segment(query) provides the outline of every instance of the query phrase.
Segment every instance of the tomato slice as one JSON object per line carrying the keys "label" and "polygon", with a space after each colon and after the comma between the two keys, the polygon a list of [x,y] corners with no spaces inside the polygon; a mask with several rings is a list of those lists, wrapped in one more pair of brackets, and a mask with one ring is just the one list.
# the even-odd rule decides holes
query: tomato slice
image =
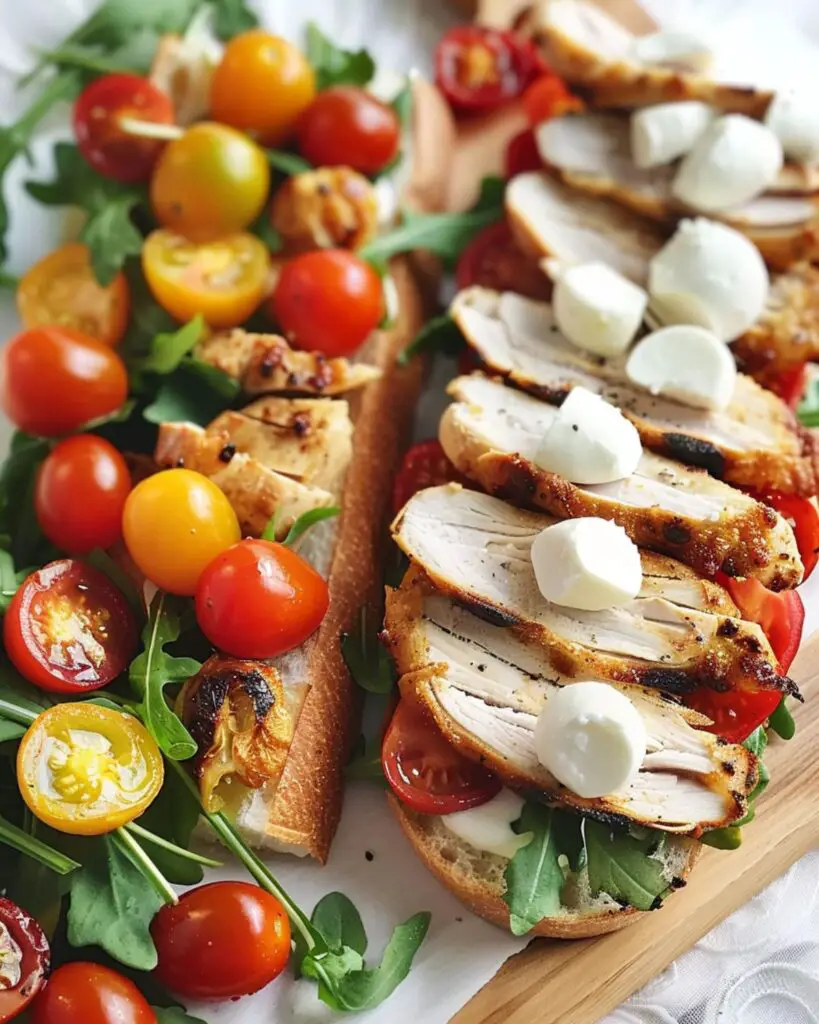
{"label": "tomato slice", "polygon": [[455,275],[457,287],[461,289],[476,285],[500,291],[512,291],[534,299],[547,300],[551,297],[551,285],[536,261],[521,251],[515,241],[508,223],[504,220],[488,226],[479,232],[464,249],[457,263]]}
{"label": "tomato slice", "polygon": [[540,170],[543,165],[538,149],[533,129],[527,129],[512,138],[507,147],[505,158],[505,177],[510,178],[522,173]]}
{"label": "tomato slice", "polygon": [[134,616],[123,594],[104,574],[79,560],[65,559],[50,563],[27,577],[14,596],[3,621],[3,635],[6,652],[18,671],[29,681],[43,690],[57,693],[78,694],[105,686],[126,669],[137,648],[137,628]]}
{"label": "tomato slice", "polygon": [[469,486],[469,482],[461,475],[446,455],[440,443],[436,438],[414,444],[406,453],[394,483],[393,496],[393,510],[396,515],[414,495],[423,489],[452,482],[458,482]]}
{"label": "tomato slice", "polygon": [[506,103],[518,96],[544,67],[543,61],[534,45],[528,40],[511,32],[497,30],[475,25],[466,25],[453,28],[442,37],[436,48],[434,58],[436,83],[453,107],[458,111],[472,113],[489,111]]}
{"label": "tomato slice", "polygon": [[757,579],[731,579],[719,573],[717,579],[727,590],[745,619],[758,623],[767,637],[778,661],[780,671],[784,673],[788,671],[799,648],[805,616],[804,606],[798,592],[792,590],[775,593],[764,587]]}
{"label": "tomato slice", "polygon": [[491,800],[503,788],[500,779],[476,762],[464,757],[440,731],[429,714],[415,701],[404,698],[399,703],[385,736],[382,748],[382,766],[387,781],[397,796],[414,811],[429,814],[446,814],[478,806]]}
{"label": "tomato slice", "polygon": [[766,379],[766,386],[785,402],[792,411],[796,410],[804,394],[807,381],[808,369],[808,364],[804,363]]}
{"label": "tomato slice", "polygon": [[707,687],[702,687],[685,696],[685,704],[709,717],[713,723],[707,730],[732,743],[741,743],[772,714],[781,701],[782,693],[776,690],[754,692],[732,691],[721,693]]}
{"label": "tomato slice", "polygon": [[749,495],[759,501],[770,506],[779,512],[793,527],[797,545],[805,570],[805,580],[811,575],[819,559],[819,512],[813,502],[801,496],[771,490],[767,491],[747,490]]}
{"label": "tomato slice", "polygon": [[50,967],[50,951],[48,941],[36,920],[27,912],[8,899],[0,896],[0,1024],[4,1024],[18,1017],[43,987]]}
{"label": "tomato slice", "polygon": [[579,98],[570,93],[563,81],[553,74],[545,74],[532,83],[523,94],[522,103],[530,124],[534,127],[546,120],[583,108],[583,103]]}

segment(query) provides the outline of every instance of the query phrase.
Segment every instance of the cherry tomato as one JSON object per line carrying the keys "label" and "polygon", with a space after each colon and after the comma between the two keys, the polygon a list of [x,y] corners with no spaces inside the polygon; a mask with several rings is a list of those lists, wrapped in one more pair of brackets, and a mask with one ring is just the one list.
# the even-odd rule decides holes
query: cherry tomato
{"label": "cherry tomato", "polygon": [[243,233],[228,235],[216,241],[196,244],[171,231],[161,229],[151,233],[145,241],[142,251],[142,266],[149,288],[159,304],[177,319],[184,322],[201,313],[208,324],[215,328],[231,328],[243,323],[261,303],[267,289],[270,269],[270,256],[262,241],[254,235]]}
{"label": "cherry tomato", "polygon": [[796,591],[771,592],[756,579],[732,579],[719,572],[717,579],[727,590],[744,618],[760,625],[767,638],[778,661],[780,672],[787,672],[798,650],[801,639],[805,613],[801,598]]}
{"label": "cherry tomato", "polygon": [[154,213],[160,224],[195,241],[209,241],[243,230],[259,215],[267,199],[270,185],[270,168],[263,150],[245,134],[223,124],[204,122],[191,126],[180,138],[169,143],[159,159],[151,181],[151,201]]}
{"label": "cherry tomato", "polygon": [[404,698],[399,703],[386,733],[382,748],[382,768],[389,785],[402,802],[421,814],[446,814],[478,806],[491,800],[502,789],[500,779],[477,762],[464,757],[440,731],[427,711],[416,701]]}
{"label": "cherry tomato", "polygon": [[405,454],[393,486],[393,510],[396,515],[414,495],[423,489],[453,482],[465,483],[465,479],[446,455],[438,439],[431,439],[414,444]]}
{"label": "cherry tomato", "polygon": [[313,100],[316,88],[314,72],[302,53],[288,41],[259,28],[238,35],[228,43],[221,61],[213,75],[210,98],[211,112],[215,120],[258,136],[265,144],[274,146],[286,141],[293,135],[300,116]]}
{"label": "cherry tomato", "polygon": [[527,129],[512,138],[507,147],[505,159],[505,178],[511,178],[522,173],[540,170],[543,165],[538,149],[533,129]]}
{"label": "cherry tomato", "polygon": [[21,740],[17,757],[17,780],[24,801],[37,818],[56,830],[75,835],[94,836],[108,833],[140,816],[158,795],[164,781],[164,762],[159,747],[139,720],[127,713],[86,702],[56,704],[40,714]]}
{"label": "cherry tomato", "polygon": [[582,100],[570,93],[563,81],[552,73],[541,76],[525,89],[522,99],[523,106],[530,123],[534,127],[546,120],[583,108]]}
{"label": "cherry tomato", "polygon": [[32,266],[21,280],[17,290],[17,306],[21,319],[26,327],[33,328],[43,325],[56,325],[78,330],[110,346],[115,346],[122,339],[127,326],[130,309],[130,293],[125,275],[120,271],[107,287],[99,284],[92,270],[88,246],[78,243],[70,243],[49,254]]}
{"label": "cherry tomato", "polygon": [[75,431],[90,421],[112,413],[121,407],[127,397],[128,381],[126,368],[119,356],[104,344],[89,336],[65,327],[41,327],[23,331],[8,342],[0,353],[0,406],[15,426],[28,433],[50,437],[61,436]]}
{"label": "cherry tomato", "polygon": [[534,46],[527,40],[510,32],[473,25],[462,25],[452,29],[443,36],[436,47],[434,58],[436,83],[453,107],[460,112],[485,112],[505,104],[521,94],[526,87],[543,68],[543,63]]}
{"label": "cherry tomato", "polygon": [[36,518],[45,536],[61,550],[74,554],[84,554],[95,548],[108,548],[121,537],[123,508],[131,486],[129,470],[121,453],[106,440],[91,434],[80,434],[61,441],[44,460],[37,476],[34,499]]}
{"label": "cherry tomato", "polygon": [[176,117],[171,99],[148,80],[132,74],[109,74],[96,79],[82,91],[74,106],[73,125],[80,152],[92,167],[102,175],[126,183],[147,180],[166,142],[130,132],[123,119],[172,126]]}
{"label": "cherry tomato", "polygon": [[107,967],[95,963],[73,962],[59,967],[52,975],[47,986],[32,1006],[31,1024],[157,1024],[157,1017],[145,998],[130,980]]}
{"label": "cherry tomato", "polygon": [[246,539],[218,555],[202,574],[196,592],[196,610],[198,625],[214,647],[240,658],[263,659],[275,657],[300,645],[319,627],[329,607],[329,593],[326,581],[307,561],[285,545],[265,540]]}
{"label": "cherry tomato", "polygon": [[372,266],[347,250],[321,250],[299,255],[286,264],[279,278],[272,299],[272,312],[289,342],[298,349],[317,351],[329,357],[348,356],[358,348],[383,319],[384,301],[380,278]]}
{"label": "cherry tomato", "polygon": [[482,229],[464,249],[457,263],[455,275],[458,288],[462,289],[476,285],[500,291],[512,291],[538,300],[547,300],[551,294],[551,287],[546,276],[541,270],[536,261],[525,255],[517,246],[507,222],[501,221]]}
{"label": "cherry tomato", "polygon": [[8,899],[0,897],[0,1024],[4,1024],[16,1018],[35,997],[42,988],[48,975],[50,960],[49,944],[38,923],[31,915]]}
{"label": "cherry tomato", "polygon": [[177,905],[162,907],[150,927],[159,957],[155,973],[164,986],[183,997],[200,1000],[228,1000],[251,994],[266,986],[282,972],[290,957],[290,923],[280,901],[258,886],[243,882],[225,881],[201,886],[184,894]]}
{"label": "cherry tomato", "polygon": [[791,410],[796,411],[803,397],[807,381],[808,369],[806,363],[780,373],[775,376],[768,378],[766,386],[783,400]]}
{"label": "cherry tomato", "polygon": [[721,693],[707,687],[702,687],[685,696],[685,703],[710,718],[713,724],[705,729],[732,743],[741,743],[774,712],[782,697],[781,691],[773,690],[755,692],[743,691],[730,691]]}
{"label": "cherry tomato", "polygon": [[29,681],[43,690],[58,693],[77,694],[105,686],[125,670],[137,649],[137,629],[133,614],[123,594],[103,573],[78,560],[65,559],[53,562],[31,573],[15,593],[3,621],[3,636],[6,652],[18,671]]}
{"label": "cherry tomato", "polygon": [[236,514],[222,491],[206,477],[198,473],[180,468],[157,473],[140,482],[131,492],[126,502],[123,519],[123,534],[128,552],[140,571],[161,589],[183,596],[193,596],[201,574],[217,555],[239,541],[241,534]]}
{"label": "cherry tomato", "polygon": [[750,496],[776,510],[790,523],[793,528],[798,549],[804,566],[806,579],[812,574],[819,559],[819,512],[813,502],[801,496],[774,491],[763,491],[747,490]]}
{"label": "cherry tomato", "polygon": [[298,146],[303,156],[316,166],[347,166],[368,175],[377,173],[393,160],[397,153],[400,140],[400,123],[395,111],[363,89],[352,86],[337,86],[321,91],[302,116],[298,126]]}

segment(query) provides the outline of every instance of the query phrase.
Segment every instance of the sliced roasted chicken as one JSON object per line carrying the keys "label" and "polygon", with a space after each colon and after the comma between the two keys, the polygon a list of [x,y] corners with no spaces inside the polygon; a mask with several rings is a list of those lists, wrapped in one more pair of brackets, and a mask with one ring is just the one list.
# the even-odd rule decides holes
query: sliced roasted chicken
{"label": "sliced roasted chicken", "polygon": [[596,799],[583,799],[559,783],[538,761],[534,741],[534,724],[550,697],[559,687],[572,684],[544,647],[475,616],[449,598],[436,593],[422,574],[411,569],[400,589],[387,592],[386,636],[401,676],[401,691],[413,694],[428,706],[441,730],[463,751],[498,773],[508,784],[538,793],[546,801],[558,800],[583,812],[613,815],[651,827],[692,835],[733,822],[746,813],[748,797],[757,780],[756,759],[741,745],[727,744],[697,726],[707,725],[709,720],[643,687],[617,685],[641,713],[649,740],[642,768],[624,790]]}
{"label": "sliced roasted chicken", "polygon": [[519,626],[524,633],[548,647],[555,662],[568,674],[644,685],[679,695],[702,685],[719,689],[796,689],[791,680],[777,674],[777,661],[760,626],[740,619],[724,588],[703,579],[679,563],[658,554],[642,552],[643,582],[639,597],[622,607],[592,613],[552,604],[541,595],[531,562],[531,545],[540,532],[557,521],[552,517],[520,510],[499,499],[454,485],[426,489],[411,499],[393,524],[393,535],[400,548],[419,566],[439,589],[497,625]]}
{"label": "sliced roasted chicken", "polygon": [[238,450],[229,432],[220,430],[209,432],[194,424],[182,422],[161,424],[154,457],[159,468],[186,467],[209,477],[224,493],[237,515],[243,534],[259,537],[275,514],[278,535],[283,536],[299,516],[312,509],[333,505],[334,495],[320,488],[308,486],[270,468],[257,459]]}
{"label": "sliced roasted chicken", "polygon": [[513,384],[557,406],[575,385],[582,385],[618,406],[637,427],[644,447],[684,463],[704,468],[714,476],[737,485],[760,489],[765,487],[808,495],[817,493],[812,437],[798,426],[792,413],[780,399],[743,374],[738,375],[734,396],[728,408],[721,412],[700,410],[638,390],[626,380],[622,362],[602,360],[570,344],[557,330],[549,303],[538,303],[513,294],[473,288],[458,293],[450,312],[473,350],[490,370],[509,379]]}
{"label": "sliced roasted chicken", "polygon": [[635,474],[613,483],[577,486],[560,476],[538,467],[537,450],[558,409],[479,373],[453,380],[448,392],[457,400],[444,412],[438,435],[446,454],[462,473],[479,483],[486,491],[525,507],[540,508],[559,518],[596,516],[615,521],[624,527],[635,544],[676,557],[709,577],[721,570],[731,575],[755,578],[775,590],[796,586],[802,580],[803,568],[791,527],[776,511],[700,471],[645,451]]}
{"label": "sliced roasted chicken", "polygon": [[237,328],[231,331],[216,334],[198,345],[196,354],[200,360],[219,369],[240,383],[244,392],[251,395],[274,393],[282,393],[330,396],[360,388],[381,375],[380,369],[363,363],[352,363],[344,358],[328,358],[318,353],[295,351],[279,335],[254,333]]}

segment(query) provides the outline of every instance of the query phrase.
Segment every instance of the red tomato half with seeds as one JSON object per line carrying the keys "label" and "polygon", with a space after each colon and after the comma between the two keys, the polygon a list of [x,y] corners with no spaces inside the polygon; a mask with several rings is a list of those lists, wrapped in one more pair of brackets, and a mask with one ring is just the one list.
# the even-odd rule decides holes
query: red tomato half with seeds
{"label": "red tomato half with seeds", "polygon": [[470,484],[459,472],[446,455],[440,443],[436,438],[414,444],[405,455],[395,480],[393,492],[393,510],[396,515],[414,495],[423,489],[452,482]]}
{"label": "red tomato half with seeds", "polygon": [[63,965],[54,972],[45,989],[33,1004],[30,1024],[157,1024],[156,1015],[136,985],[126,977],[102,965],[84,962],[71,962]]}
{"label": "red tomato half with seeds", "polygon": [[527,86],[545,66],[537,50],[529,40],[512,32],[496,30],[476,25],[465,25],[453,28],[443,36],[436,47],[434,58],[436,83],[456,111],[472,113],[487,112],[508,102],[521,94]]}
{"label": "red tomato half with seeds", "polygon": [[135,618],[122,592],[102,573],[81,561],[66,559],[48,564],[27,577],[14,596],[3,621],[3,636],[6,652],[17,670],[30,682],[46,691],[75,695],[105,686],[125,670],[137,649],[137,631]]}
{"label": "red tomato half with seeds", "polygon": [[48,974],[50,962],[50,951],[48,941],[36,920],[27,912],[8,899],[0,897],[0,1024],[4,1024],[18,1017],[42,989]]}

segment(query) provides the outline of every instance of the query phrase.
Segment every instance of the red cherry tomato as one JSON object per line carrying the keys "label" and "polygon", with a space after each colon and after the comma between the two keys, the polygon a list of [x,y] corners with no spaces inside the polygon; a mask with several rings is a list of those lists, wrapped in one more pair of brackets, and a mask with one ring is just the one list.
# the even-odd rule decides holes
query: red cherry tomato
{"label": "red cherry tomato", "polygon": [[808,376],[807,364],[801,364],[793,368],[782,372],[768,379],[766,386],[785,402],[791,410],[795,412],[804,394]]}
{"label": "red cherry tomato", "polygon": [[109,968],[98,964],[83,962],[72,962],[59,967],[52,975],[46,987],[33,1004],[31,1014],[31,1024],[157,1024],[157,1018],[147,1001],[133,982]]}
{"label": "red cherry tomato", "polygon": [[430,439],[415,444],[406,452],[394,483],[393,492],[393,510],[396,515],[414,495],[423,489],[452,482],[458,482],[468,485],[468,481],[459,472],[446,455],[438,439]]}
{"label": "red cherry tomato", "polygon": [[380,278],[372,266],[347,250],[321,250],[305,253],[289,261],[281,272],[272,299],[272,312],[290,343],[298,349],[317,351],[329,357],[347,356],[353,353],[379,324],[384,314],[384,302]]}
{"label": "red cherry tomato", "polygon": [[442,37],[436,48],[434,58],[436,83],[456,111],[473,113],[489,111],[506,103],[517,97],[544,67],[541,57],[530,41],[513,33],[474,25],[464,25],[453,28]]}
{"label": "red cherry tomato", "polygon": [[115,412],[125,401],[128,389],[127,371],[120,357],[108,346],[89,336],[68,328],[54,326],[26,330],[12,338],[0,351],[0,406],[11,421],[27,433],[55,438],[73,432],[92,420]]}
{"label": "red cherry tomato", "polygon": [[458,288],[462,289],[476,285],[500,291],[512,291],[535,299],[548,300],[551,294],[551,287],[546,276],[539,267],[537,262],[522,252],[516,244],[507,221],[500,221],[481,230],[464,249],[457,263],[455,275]]}
{"label": "red cherry tomato", "polygon": [[132,486],[129,471],[122,454],[106,440],[91,434],[81,434],[66,439],[59,443],[45,459],[37,477],[34,499],[37,520],[45,536],[60,549],[72,554],[84,554],[95,548],[108,548],[121,537],[123,509]]}
{"label": "red cherry tomato", "polygon": [[522,173],[540,170],[543,165],[538,149],[533,129],[527,129],[512,138],[507,147],[505,159],[505,178],[511,178]]}
{"label": "red cherry tomato", "polygon": [[49,944],[38,923],[31,915],[8,899],[0,897],[0,1024],[4,1024],[16,1018],[31,1002],[43,987],[49,971],[50,959]]}
{"label": "red cherry tomato", "polygon": [[298,146],[303,156],[315,166],[347,166],[367,175],[376,174],[392,161],[397,154],[400,138],[400,123],[395,111],[363,89],[350,86],[335,86],[320,92],[301,117],[298,127]]}
{"label": "red cherry tomato", "polygon": [[719,573],[717,579],[728,591],[744,618],[759,624],[766,636],[777,659],[781,673],[787,672],[798,650],[801,639],[805,613],[801,598],[796,591],[771,592],[755,579],[731,579]]}
{"label": "red cherry tomato", "polygon": [[125,119],[173,126],[175,119],[174,108],[170,98],[148,80],[132,74],[109,74],[95,80],[83,90],[75,104],[73,118],[74,131],[80,151],[90,165],[102,175],[126,183],[147,180],[166,141],[129,132],[124,124]]}
{"label": "red cherry tomato", "polygon": [[235,999],[258,991],[277,977],[287,964],[290,954],[290,925],[282,904],[273,896],[257,886],[242,882],[218,882],[199,887],[184,894],[177,905],[166,905],[160,909],[151,927],[158,954],[157,978],[170,990],[190,999],[207,1000]]}
{"label": "red cherry tomato", "polygon": [[275,657],[298,646],[318,628],[329,607],[329,593],[326,581],[310,564],[290,548],[272,541],[248,539],[234,545],[215,558],[201,575],[196,591],[196,612],[198,624],[211,643],[219,649],[240,658],[263,659]]}
{"label": "red cherry tomato", "polygon": [[800,555],[805,568],[805,580],[811,575],[819,558],[819,512],[813,502],[801,496],[774,491],[752,491],[747,492],[757,500],[774,508],[792,525]]}
{"label": "red cherry tomato", "polygon": [[731,743],[741,743],[772,714],[781,701],[782,695],[780,691],[772,690],[755,692],[739,691],[718,692],[706,687],[702,687],[685,696],[685,703],[710,718],[714,724],[706,729]]}
{"label": "red cherry tomato", "polygon": [[404,698],[399,703],[386,733],[382,748],[382,767],[389,785],[402,802],[419,813],[446,814],[478,806],[491,800],[502,788],[500,779],[476,762],[464,757],[437,728],[430,714],[415,701]]}
{"label": "red cherry tomato", "polygon": [[540,77],[527,88],[522,97],[523,106],[530,123],[533,127],[546,120],[583,108],[583,103],[579,98],[570,93],[564,82],[554,74],[548,73]]}
{"label": "red cherry tomato", "polygon": [[81,561],[66,559],[48,564],[27,577],[15,594],[3,621],[3,636],[6,652],[18,671],[29,681],[43,690],[58,693],[77,694],[106,686],[127,667],[137,648],[137,629],[133,614],[123,594],[104,574]]}

